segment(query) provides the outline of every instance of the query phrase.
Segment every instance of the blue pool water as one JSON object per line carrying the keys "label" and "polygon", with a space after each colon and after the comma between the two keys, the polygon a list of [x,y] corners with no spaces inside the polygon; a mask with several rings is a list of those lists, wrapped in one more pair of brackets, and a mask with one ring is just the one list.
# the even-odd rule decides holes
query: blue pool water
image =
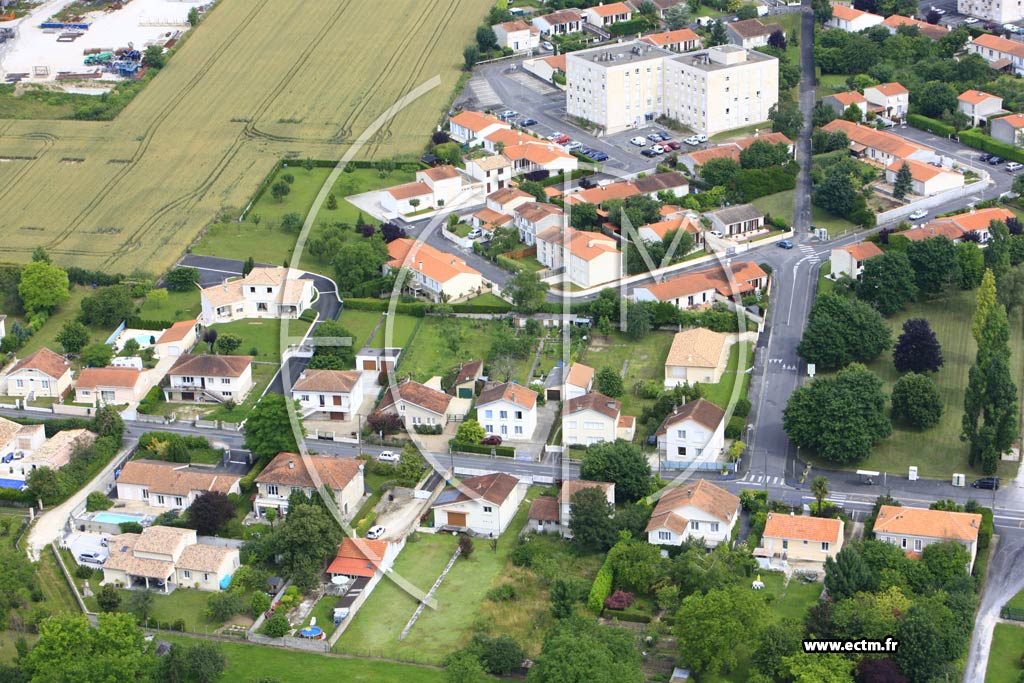
{"label": "blue pool water", "polygon": [[155,334],[146,334],[138,335],[134,337],[135,341],[142,347],[145,348],[151,345],[151,341],[155,339],[157,335]]}
{"label": "blue pool water", "polygon": [[121,514],[106,512],[100,512],[93,517],[93,521],[100,523],[118,524],[130,522],[139,522],[141,518],[133,515]]}

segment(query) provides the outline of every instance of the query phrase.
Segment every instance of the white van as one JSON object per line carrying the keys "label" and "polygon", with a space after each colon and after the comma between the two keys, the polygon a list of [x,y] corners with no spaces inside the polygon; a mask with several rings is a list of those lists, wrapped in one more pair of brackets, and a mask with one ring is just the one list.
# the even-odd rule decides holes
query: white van
{"label": "white van", "polygon": [[647,145],[647,141],[644,137],[640,136],[636,136],[631,139],[630,142],[632,144],[639,147],[643,147]]}

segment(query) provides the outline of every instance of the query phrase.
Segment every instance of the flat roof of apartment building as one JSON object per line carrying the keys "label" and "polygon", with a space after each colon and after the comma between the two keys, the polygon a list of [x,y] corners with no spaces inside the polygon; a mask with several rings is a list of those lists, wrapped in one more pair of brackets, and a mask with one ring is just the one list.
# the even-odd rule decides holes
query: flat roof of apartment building
{"label": "flat roof of apartment building", "polygon": [[672,55],[673,60],[701,70],[710,72],[718,70],[727,69],[743,64],[772,61],[775,57],[754,50],[750,50],[734,45],[721,45],[699,51]]}
{"label": "flat roof of apartment building", "polygon": [[620,43],[568,53],[567,57],[582,59],[592,63],[611,66],[626,63],[637,63],[657,59],[677,54],[669,50],[638,41],[629,41],[631,42]]}

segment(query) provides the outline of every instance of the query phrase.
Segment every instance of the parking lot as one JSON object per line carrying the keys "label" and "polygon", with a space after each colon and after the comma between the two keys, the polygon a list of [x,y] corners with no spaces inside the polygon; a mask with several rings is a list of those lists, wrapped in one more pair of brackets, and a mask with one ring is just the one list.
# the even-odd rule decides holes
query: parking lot
{"label": "parking lot", "polygon": [[79,557],[84,554],[97,553],[103,558],[108,557],[108,548],[102,545],[107,536],[102,534],[82,532],[76,532],[70,534],[66,539],[67,546],[71,551],[76,561],[87,566],[95,568],[102,567],[102,563],[96,562],[83,562],[79,561]]}
{"label": "parking lot", "polygon": [[[630,140],[635,137],[644,137],[659,132],[667,133],[672,141],[680,142],[691,134],[674,134],[663,127],[653,124],[607,136],[595,137],[568,120],[565,110],[565,95],[563,91],[522,70],[520,60],[481,66],[456,104],[458,108],[488,109],[497,112],[513,109],[518,115],[512,122],[517,122],[525,118],[537,121],[527,128],[542,138],[548,138],[558,133],[569,136],[570,140],[608,156],[601,161],[602,168],[611,173],[633,174],[654,169],[661,156],[647,157],[641,153],[652,148],[655,143],[649,140],[644,147],[631,144]],[[681,145],[680,153],[700,149],[710,143],[703,143],[698,145]]]}

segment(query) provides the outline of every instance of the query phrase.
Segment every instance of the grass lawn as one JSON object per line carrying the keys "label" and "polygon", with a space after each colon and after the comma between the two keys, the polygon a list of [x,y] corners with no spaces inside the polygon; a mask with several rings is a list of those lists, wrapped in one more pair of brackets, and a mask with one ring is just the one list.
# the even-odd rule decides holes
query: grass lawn
{"label": "grass lawn", "polygon": [[487,292],[467,300],[465,303],[470,304],[489,305],[499,305],[511,308],[511,304],[492,293]]}
{"label": "grass lawn", "polygon": [[[255,363],[252,367],[253,388],[244,402],[231,409],[225,406],[219,406],[209,413],[205,414],[202,418],[210,420],[221,420],[229,422],[240,422],[246,418],[259,399],[267,385],[278,371],[279,364]],[[173,405],[188,405],[186,404],[169,404]],[[293,382],[298,378],[292,378]]]}
{"label": "grass lawn", "polygon": [[[208,598],[213,593],[191,589],[179,588],[172,593],[165,595],[153,591],[153,606],[149,619],[165,623],[172,623],[179,619],[184,619],[186,631],[210,633],[224,624],[206,621],[205,612]],[[94,595],[83,599],[90,611],[98,611],[98,605],[96,596],[102,588],[100,571],[87,581]],[[129,600],[133,591],[119,590],[121,598],[120,611],[126,611]],[[65,562],[69,562],[70,552],[64,555]],[[81,584],[81,580],[75,579]]]}
{"label": "grass lawn", "polygon": [[835,287],[835,282],[826,276],[831,273],[831,266],[830,261],[826,260],[819,267],[818,280],[817,297],[832,291]]}
{"label": "grass lawn", "polygon": [[338,596],[325,596],[316,602],[313,609],[302,625],[302,627],[309,626],[312,618],[316,617],[316,625],[324,630],[325,638],[329,638],[334,633],[335,627],[333,619],[334,607],[338,601]]}
{"label": "grass lawn", "polygon": [[777,23],[783,27],[787,40],[787,46],[785,53],[792,64],[800,64],[800,47],[794,44],[792,39],[794,35],[800,36],[801,30],[801,20],[802,14],[798,12],[796,13],[782,14],[762,18],[763,23]]}
{"label": "grass lawn", "polygon": [[[405,349],[399,361],[398,370],[401,376],[411,376],[417,381],[423,382],[435,375],[444,376],[446,372],[460,363],[488,358],[494,333],[501,324],[493,321],[458,318],[451,318],[443,323],[459,326],[461,333],[461,340],[456,351],[452,352],[441,332],[443,325],[439,318],[424,318],[414,339]],[[526,379],[517,375],[516,379],[521,382]]]}
{"label": "grass lawn", "polygon": [[370,345],[374,348],[397,347],[404,348],[408,346],[417,330],[417,326],[422,319],[408,315],[397,314],[388,317],[378,330]]}
{"label": "grass lawn", "polygon": [[[549,589],[535,570],[529,567],[517,567],[509,560],[494,586],[508,584],[516,588],[515,600],[500,602],[484,601],[480,609],[480,615],[483,620],[493,624],[492,635],[506,634],[511,636],[524,647],[530,657],[536,657],[543,642],[543,637],[553,624]],[[592,582],[604,559],[602,554],[584,554],[557,535],[547,534],[530,535],[530,544],[540,544],[546,549],[538,555],[551,561],[560,576],[569,576],[588,583]]]}
{"label": "grass lawn", "polygon": [[456,235],[461,238],[466,238],[473,228],[470,224],[464,222],[460,222],[455,225],[450,227],[450,231]]}
{"label": "grass lawn", "polygon": [[[280,328],[282,321],[271,319],[246,319],[211,326],[220,335],[228,333],[237,335],[242,338],[242,343],[234,353],[238,355],[254,355],[253,360],[280,363]],[[299,320],[283,321],[288,324],[287,333],[290,337],[300,338],[310,324]]]}
{"label": "grass lawn", "polygon": [[604,338],[595,335],[592,339],[589,347],[580,361],[598,371],[605,367],[610,367],[619,372],[626,366],[624,381],[625,392],[620,399],[622,403],[622,414],[640,417],[643,408],[654,402],[638,398],[633,391],[633,385],[639,380],[653,380],[664,381],[664,364],[674,337],[673,332],[661,331],[652,332],[642,339],[635,341],[615,330],[610,338],[610,343],[603,342]]}
{"label": "grass lawn", "polygon": [[763,122],[720,132],[710,137],[710,142],[721,142],[733,139],[737,139],[747,137],[751,135],[759,129],[770,130],[771,126],[770,122]]}
{"label": "grass lawn", "polygon": [[1021,656],[1024,652],[1024,628],[1012,624],[997,623],[995,626],[986,675],[984,683],[1017,683],[1021,674]]}
{"label": "grass lawn", "polygon": [[[56,341],[56,337],[59,333],[65,322],[76,319],[81,310],[81,300],[95,292],[91,287],[74,286],[71,290],[69,299],[52,315],[48,319],[39,332],[26,340],[25,344],[18,352],[18,356],[22,357],[40,349],[46,347],[57,352],[61,352],[61,345]],[[105,342],[115,328],[103,328],[87,326],[90,334],[89,344]],[[23,318],[7,319],[7,329],[9,332],[15,319],[25,323]]]}
{"label": "grass lawn", "polygon": [[15,644],[22,636],[31,647],[39,637],[38,634],[25,633],[7,630],[2,630],[0,633],[0,663],[8,664],[12,664],[17,656],[17,652]]}
{"label": "grass lawn", "polygon": [[[744,371],[753,365],[752,349],[749,343],[745,342],[740,344],[735,344],[731,346],[726,370],[723,374],[721,381],[716,384],[702,384],[705,398],[723,409],[727,408],[732,397],[733,390],[737,376],[742,377],[742,384],[738,398],[746,396],[751,374]],[[744,369],[739,369],[741,352],[745,349],[745,362]]]}
{"label": "grass lawn", "polygon": [[378,489],[383,483],[392,478],[385,475],[370,473],[364,474],[364,483],[372,492],[370,496],[357,513],[352,519],[354,524],[361,520],[372,511],[384,493]]}
{"label": "grass lawn", "polygon": [[843,92],[849,90],[845,80],[850,76],[841,74],[820,74],[819,72],[817,79],[816,100],[819,100],[826,96],[839,92]]}
{"label": "grass lawn", "polygon": [[528,256],[521,258],[512,260],[520,270],[535,273],[542,270],[546,267],[538,261],[532,256]]}
{"label": "grass lawn", "polygon": [[[756,199],[751,202],[756,208],[765,213],[784,218],[792,224],[795,190],[788,190]],[[849,231],[853,230],[856,226],[843,218],[835,216],[816,206],[812,206],[812,221],[814,226],[828,229],[830,238],[834,238],[842,235]]]}
{"label": "grass lawn", "polygon": [[[371,596],[355,615],[352,622],[336,643],[334,651],[357,654],[437,662],[448,652],[438,647],[423,653],[418,648],[410,652],[407,641],[397,643],[397,638],[408,619],[416,609],[417,601],[395,582],[384,578],[375,588]],[[407,544],[395,561],[394,571],[424,592],[430,588],[448,562],[457,545],[457,538],[447,535],[417,534],[418,542]],[[414,628],[419,629],[424,625],[421,620]]]}
{"label": "grass lawn", "polygon": [[168,291],[168,298],[161,305],[153,302],[151,297],[148,297],[142,306],[140,314],[142,318],[152,320],[168,320],[177,321],[197,318],[201,312],[201,296],[198,288],[184,292]]}
{"label": "grass lawn", "polygon": [[[922,432],[895,425],[891,436],[882,442],[866,460],[850,465],[849,469],[868,469],[906,475],[909,465],[917,465],[921,476],[931,478],[946,478],[955,472],[972,473],[967,461],[967,445],[959,440],[963,410],[963,398],[969,369],[975,358],[976,346],[968,325],[975,308],[975,292],[953,291],[940,300],[914,304],[907,310],[888,319],[895,339],[901,331],[903,322],[908,318],[921,317],[928,319],[942,347],[945,364],[933,377],[943,400],[944,413],[938,426]],[[1024,341],[1021,319],[1019,313],[1010,320],[1011,375],[1016,378],[1019,393],[1024,363],[1022,352]],[[884,381],[883,391],[889,393],[898,376],[892,362],[891,352],[886,352],[867,366]],[[1012,479],[1017,470],[1014,463],[1000,462],[998,474]]]}
{"label": "grass lawn", "polygon": [[1016,609],[1024,610],[1024,591],[1021,591],[1008,601],[1005,606]]}
{"label": "grass lawn", "polygon": [[[312,680],[343,680],[349,683],[387,682],[398,681],[405,683],[442,683],[446,680],[443,670],[389,662],[332,657],[316,654],[241,643],[219,642],[218,647],[227,660],[227,666],[223,679],[227,681],[248,681],[269,676],[282,683],[305,683]],[[161,638],[173,643],[190,644],[198,641],[184,636],[161,634]]]}
{"label": "grass lawn", "polygon": [[[64,612],[69,613],[79,613],[79,607],[56,560],[48,547],[40,556],[40,561],[35,565],[40,587],[44,596],[43,605],[52,613]],[[69,566],[68,570],[73,571],[75,566]]]}
{"label": "grass lawn", "polygon": [[353,336],[353,348],[357,351],[367,344],[371,333],[383,316],[380,312],[372,311],[350,310],[345,309],[341,314],[338,319]]}

